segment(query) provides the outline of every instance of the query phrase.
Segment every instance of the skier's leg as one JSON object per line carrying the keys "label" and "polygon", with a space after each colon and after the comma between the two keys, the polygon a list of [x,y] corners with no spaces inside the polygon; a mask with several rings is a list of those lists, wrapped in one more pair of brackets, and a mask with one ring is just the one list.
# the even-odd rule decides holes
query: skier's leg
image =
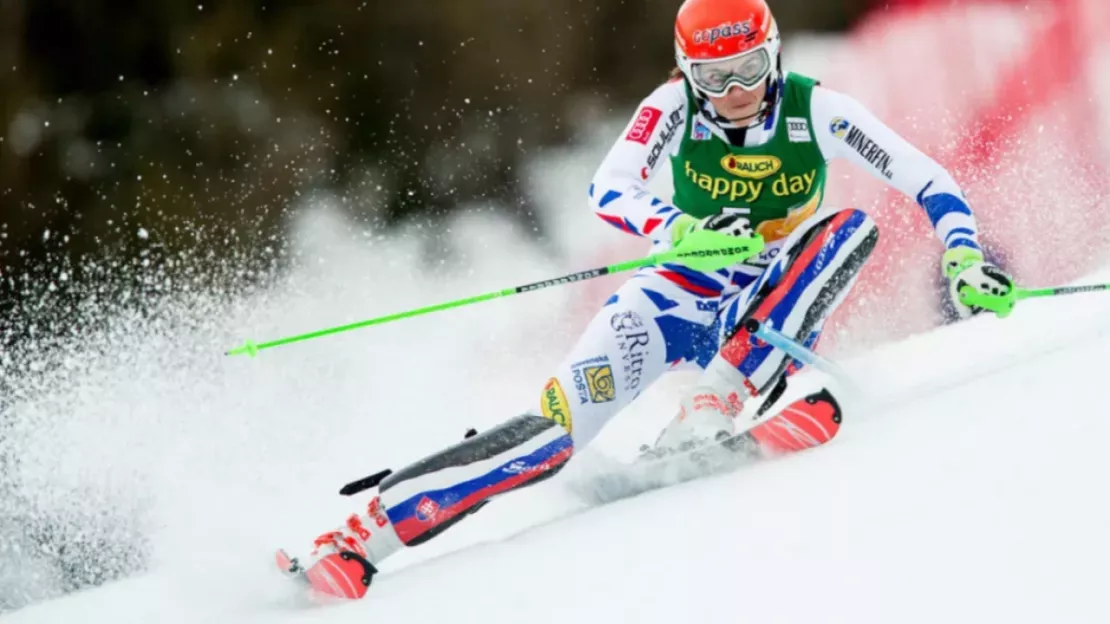
{"label": "skier's leg", "polygon": [[706,350],[701,343],[717,345],[715,318],[721,292],[725,291],[724,275],[707,276],[675,265],[642,271],[625,283],[597,314],[541,392],[534,414],[524,414],[386,477],[364,513],[352,515],[344,526],[321,536],[303,566],[309,580],[318,590],[348,598],[362,597],[379,563],[402,547],[418,545],[444,531],[497,495],[535,483],[558,473],[576,448],[583,448],[615,413],[628,404],[674,363]]}
{"label": "skier's leg", "polygon": [[569,433],[553,420],[525,413],[391,475],[381,483],[379,490],[382,503],[400,541],[407,546],[418,545],[434,537],[460,520],[490,498],[502,493],[537,483],[556,474],[570,458],[574,445]]}
{"label": "skier's leg", "polygon": [[313,550],[303,564],[306,577],[317,590],[345,598],[359,598],[364,594],[377,565],[403,547],[421,544],[445,530],[498,494],[536,483],[557,473],[571,456],[573,443],[568,432],[551,419],[526,413],[389,475],[379,483],[379,494],[370,501],[364,512],[351,515],[344,525],[317,538]]}
{"label": "skier's leg", "polygon": [[[861,210],[821,210],[787,238],[782,252],[753,283],[722,306],[721,349],[706,368],[693,392],[684,401],[677,416],[661,435],[658,445],[669,446],[704,442],[705,432],[692,432],[686,422],[704,420],[724,422],[720,415],[735,416],[746,399],[773,390],[788,371],[798,369],[797,363],[780,351],[753,339],[742,322],[749,318],[756,318],[799,342],[812,346],[818,341],[823,322],[843,300],[877,241],[878,232],[873,221]],[[735,428],[722,430],[727,436],[752,425],[735,422]]]}
{"label": "skier's leg", "polygon": [[594,317],[545,385],[539,407],[541,413],[564,424],[570,431],[577,449],[583,448],[596,437],[610,419],[667,371],[709,349],[715,352],[717,344],[716,314],[722,293],[729,289],[725,274],[705,274],[672,264],[641,271],[618,290]]}

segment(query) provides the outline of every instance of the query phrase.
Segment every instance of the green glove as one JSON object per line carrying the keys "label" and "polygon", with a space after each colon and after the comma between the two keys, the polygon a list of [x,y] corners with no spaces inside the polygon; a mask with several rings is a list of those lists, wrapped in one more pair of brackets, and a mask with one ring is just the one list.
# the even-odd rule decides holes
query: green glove
{"label": "green glove", "polygon": [[[961,318],[968,318],[987,310],[993,312],[1001,318],[1008,316],[1015,302],[1014,286],[1012,277],[998,267],[986,262],[980,250],[963,246],[947,249],[942,257],[942,271],[949,280],[949,295],[957,311]],[[975,303],[967,301],[970,297]]]}
{"label": "green glove", "polygon": [[685,236],[694,231],[705,229],[716,231],[740,238],[749,238],[756,235],[748,218],[736,213],[719,213],[700,219],[684,214],[680,215],[671,225],[671,233],[672,247],[678,248]]}
{"label": "green glove", "polygon": [[958,246],[946,250],[942,257],[942,270],[947,278],[951,280],[956,278],[962,271],[977,263],[984,263],[984,256],[980,250],[964,246]]}

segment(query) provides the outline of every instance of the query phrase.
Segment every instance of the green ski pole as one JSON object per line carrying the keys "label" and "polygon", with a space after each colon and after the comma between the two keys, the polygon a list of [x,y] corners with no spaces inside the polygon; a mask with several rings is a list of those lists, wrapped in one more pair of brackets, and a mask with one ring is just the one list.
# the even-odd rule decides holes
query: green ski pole
{"label": "green ski pole", "polygon": [[1110,284],[1092,284],[1090,285],[1084,285],[1044,288],[1038,289],[1017,289],[1017,300],[1029,298],[1053,296],[1110,290]]}
{"label": "green ski pole", "polygon": [[739,238],[710,230],[698,230],[687,235],[679,248],[639,259],[574,273],[560,277],[420,308],[302,334],[259,343],[248,340],[241,346],[227,351],[226,356],[244,354],[254,357],[262,350],[370,326],[377,325],[490,300],[586,280],[652,265],[678,263],[699,271],[710,272],[741,262],[761,252],[764,245],[763,237]]}
{"label": "green ski pole", "polygon": [[1110,290],[1110,283],[1106,284],[1097,284],[1042,288],[1038,289],[1016,288],[1005,295],[993,295],[980,293],[971,286],[966,286],[960,290],[960,301],[966,305],[980,307],[995,313],[999,318],[1004,318],[1010,314],[1017,302],[1025,299]]}

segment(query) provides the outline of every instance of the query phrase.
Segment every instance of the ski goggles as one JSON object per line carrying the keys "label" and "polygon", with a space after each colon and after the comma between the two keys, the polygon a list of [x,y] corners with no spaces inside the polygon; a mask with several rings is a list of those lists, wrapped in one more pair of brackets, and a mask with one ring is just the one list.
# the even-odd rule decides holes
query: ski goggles
{"label": "ski goggles", "polygon": [[766,45],[728,59],[706,62],[690,62],[690,78],[695,87],[713,97],[724,96],[734,84],[746,90],[751,91],[757,88],[769,75],[773,68],[773,62]]}

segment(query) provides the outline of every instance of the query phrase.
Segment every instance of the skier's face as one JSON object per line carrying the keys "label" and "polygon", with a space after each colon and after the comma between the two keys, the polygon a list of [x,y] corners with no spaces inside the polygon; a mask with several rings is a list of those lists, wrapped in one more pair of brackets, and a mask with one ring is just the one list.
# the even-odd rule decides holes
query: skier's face
{"label": "skier's face", "polygon": [[751,92],[738,86],[733,86],[725,95],[718,97],[708,97],[717,113],[730,121],[737,122],[747,121],[758,114],[763,100],[766,94],[766,81],[760,86]]}

